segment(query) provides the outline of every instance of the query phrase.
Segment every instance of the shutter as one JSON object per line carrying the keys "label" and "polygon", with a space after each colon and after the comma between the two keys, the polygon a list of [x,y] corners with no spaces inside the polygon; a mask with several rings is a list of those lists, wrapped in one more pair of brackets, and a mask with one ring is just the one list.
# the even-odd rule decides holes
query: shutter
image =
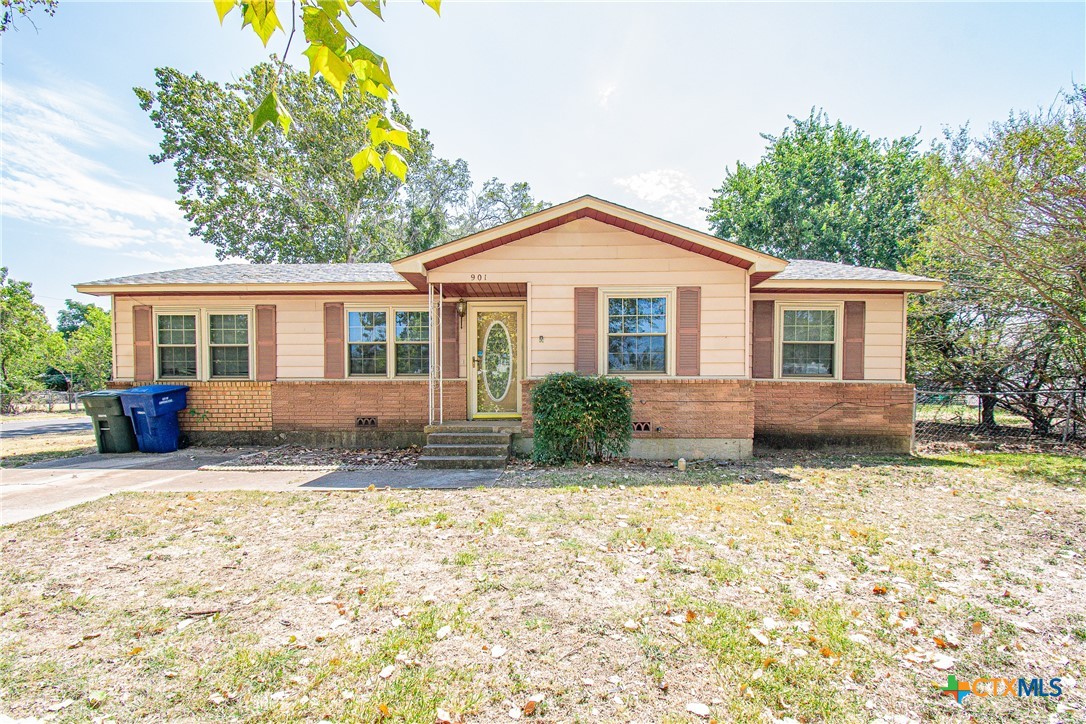
{"label": "shutter", "polygon": [[456,311],[456,302],[441,304],[441,323],[442,337],[441,344],[442,374],[445,379],[459,378],[459,317]]}
{"label": "shutter", "polygon": [[866,303],[861,301],[849,301],[844,304],[842,378],[848,380],[864,380],[865,314]]}
{"label": "shutter", "polygon": [[255,309],[256,351],[256,381],[273,381],[277,378],[276,309],[275,305],[257,305]]}
{"label": "shutter", "polygon": [[132,342],[135,346],[132,376],[138,382],[150,382],[154,380],[154,317],[151,313],[151,307],[141,304],[132,307]]}
{"label": "shutter", "polygon": [[753,309],[752,336],[752,377],[760,379],[773,378],[774,336],[774,325],[775,303],[771,300],[755,300],[752,304]]}
{"label": "shutter", "polygon": [[324,378],[329,379],[341,379],[345,377],[345,357],[343,303],[325,303],[324,308]]}
{"label": "shutter", "polygon": [[677,344],[676,373],[680,376],[700,376],[700,287],[677,287]]}
{"label": "shutter", "polygon": [[151,306],[138,305],[133,307],[134,366],[134,380],[140,382],[153,381],[155,372],[154,352],[153,317]]}
{"label": "shutter", "polygon": [[575,321],[574,340],[574,368],[577,373],[584,374],[598,374],[597,300],[598,296],[598,288],[574,288]]}

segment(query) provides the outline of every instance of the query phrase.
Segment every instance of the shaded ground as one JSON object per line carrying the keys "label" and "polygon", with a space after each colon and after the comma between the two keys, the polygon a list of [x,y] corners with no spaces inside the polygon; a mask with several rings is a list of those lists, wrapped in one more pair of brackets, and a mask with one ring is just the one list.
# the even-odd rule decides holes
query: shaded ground
{"label": "shaded ground", "polygon": [[14,468],[33,463],[91,453],[95,451],[95,440],[92,430],[86,431],[12,436],[0,436],[0,468]]}
{"label": "shaded ground", "polygon": [[[59,720],[256,718],[262,721],[349,719],[434,722],[439,709],[470,721],[509,720],[513,713],[553,721],[681,721],[697,719],[687,705],[704,704],[718,720],[777,718],[842,721],[903,717],[907,720],[1040,721],[1080,717],[1086,645],[1086,509],[1086,462],[1069,456],[960,454],[933,459],[792,456],[678,471],[640,465],[556,470],[512,469],[495,489],[454,491],[124,494],[3,529],[0,562],[0,707],[13,716],[55,714]],[[937,692],[950,672],[962,680],[985,676],[1063,678],[1061,698],[970,697],[960,706]]]}

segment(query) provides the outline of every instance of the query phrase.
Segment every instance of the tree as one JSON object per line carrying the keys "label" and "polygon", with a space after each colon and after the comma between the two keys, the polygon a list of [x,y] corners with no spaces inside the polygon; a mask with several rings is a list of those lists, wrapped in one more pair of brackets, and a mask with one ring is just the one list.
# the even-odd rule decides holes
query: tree
{"label": "tree", "polygon": [[239,257],[255,262],[341,262],[388,261],[447,240],[454,234],[478,230],[474,223],[507,221],[542,207],[532,200],[527,184],[504,185],[491,180],[475,198],[467,164],[461,160],[451,162],[435,157],[427,130],[413,130],[411,119],[393,103],[393,115],[411,133],[412,149],[405,154],[412,167],[403,184],[385,174],[367,174],[358,180],[338,159],[368,136],[365,120],[378,112],[374,100],[350,86],[339,96],[326,84],[315,82],[302,72],[286,71],[278,82],[279,94],[291,102],[295,129],[288,137],[266,128],[254,136],[245,128],[245,105],[263,94],[277,71],[273,63],[259,65],[235,83],[223,85],[169,68],[157,69],[155,90],[135,89],[140,104],[163,134],[159,153],[151,156],[154,163],[174,162],[180,205],[194,233],[216,248],[218,258]]}
{"label": "tree", "polygon": [[87,323],[91,308],[98,309],[94,304],[83,303],[70,299],[65,299],[65,308],[58,312],[56,330],[67,337]]}
{"label": "tree", "polygon": [[[297,27],[298,18],[302,18],[303,36],[309,47],[302,53],[309,61],[311,78],[320,74],[341,97],[347,88],[353,88],[376,102],[367,122],[368,141],[349,157],[356,178],[360,178],[370,167],[379,173],[384,169],[404,181],[408,164],[396,149],[410,149],[408,132],[386,108],[386,102],[395,91],[387,61],[362,43],[346,27],[344,20],[356,26],[349,7],[359,4],[382,21],[387,0],[291,0],[291,27],[279,67],[249,117],[252,130],[258,133],[265,125],[278,123],[286,135],[294,122],[288,97],[279,95],[278,81],[286,68],[286,61]],[[221,23],[235,8],[239,8],[243,27],[251,27],[266,47],[275,30],[285,31],[277,13],[275,0],[213,0]],[[423,0],[435,13],[440,14],[441,0]]]}
{"label": "tree", "polygon": [[51,330],[43,307],[34,301],[31,284],[10,279],[7,267],[0,267],[0,407],[10,411],[18,395],[41,386],[39,377],[42,371],[46,340]]}
{"label": "tree", "polygon": [[0,17],[0,34],[10,29],[16,29],[16,19],[25,18],[33,25],[33,20],[28,17],[34,8],[40,8],[42,12],[50,16],[54,16],[59,0],[0,0],[3,11]]}
{"label": "tree", "polygon": [[925,234],[924,252],[913,267],[940,263],[953,268],[960,262],[964,272],[955,276],[954,284],[975,293],[1008,299],[1021,308],[1052,322],[1066,330],[1066,342],[1086,360],[1086,88],[1079,88],[1060,106],[1045,112],[1016,114],[992,126],[987,136],[974,140],[965,128],[938,146],[931,160],[922,206],[930,221]]}
{"label": "tree", "polygon": [[68,334],[58,331],[48,333],[45,343],[45,361],[49,367],[43,376],[49,387],[67,392],[71,403],[77,391],[102,389],[110,379],[112,370],[111,315],[93,304],[85,305],[85,313],[81,324]]}
{"label": "tree", "polygon": [[763,134],[769,145],[759,162],[751,167],[740,162],[734,172],[727,170],[724,182],[710,202],[707,218],[714,234],[780,257],[812,259],[897,269],[912,249],[921,227],[919,200],[923,168],[916,135],[891,140],[873,139],[839,121],[831,124],[824,113],[812,111],[808,119],[790,118],[791,124],[779,137]]}

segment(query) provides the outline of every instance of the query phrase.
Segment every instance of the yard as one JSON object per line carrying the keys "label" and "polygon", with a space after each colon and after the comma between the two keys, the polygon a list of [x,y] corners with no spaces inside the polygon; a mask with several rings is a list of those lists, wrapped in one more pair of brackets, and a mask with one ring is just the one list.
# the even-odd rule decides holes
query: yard
{"label": "yard", "polygon": [[[0,711],[17,717],[49,715],[61,721],[89,719],[487,721],[527,718],[554,721],[860,720],[1043,721],[1082,717],[1086,652],[1086,462],[1074,456],[963,454],[924,458],[790,456],[690,469],[622,465],[554,470],[510,469],[495,489],[460,491],[392,491],[119,495],[4,529],[0,584]],[[985,677],[1062,679],[1061,698],[968,696],[962,706],[939,692],[951,673],[961,681]]]}

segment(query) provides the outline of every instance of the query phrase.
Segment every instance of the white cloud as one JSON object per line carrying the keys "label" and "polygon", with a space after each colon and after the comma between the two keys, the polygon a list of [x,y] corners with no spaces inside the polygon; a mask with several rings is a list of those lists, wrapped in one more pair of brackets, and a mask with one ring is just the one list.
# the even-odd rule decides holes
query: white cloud
{"label": "white cloud", "polygon": [[710,193],[698,189],[690,176],[684,172],[673,169],[658,169],[612,180],[614,184],[634,195],[642,204],[639,209],[671,221],[704,230],[706,226],[704,213],[699,209],[707,204]]}
{"label": "white cloud", "polygon": [[3,160],[2,181],[4,192],[0,212],[5,217],[44,225],[81,245],[154,260],[161,263],[180,259],[206,261],[214,260],[209,248],[189,236],[187,224],[173,200],[140,187],[108,164],[108,159],[137,150],[145,154],[154,146],[113,119],[124,117],[124,112],[93,85],[66,86],[63,93],[44,84],[29,86],[0,83],[3,100],[0,152]]}
{"label": "white cloud", "polygon": [[617,88],[612,82],[612,84],[608,84],[601,88],[597,93],[597,103],[602,109],[607,107],[612,95],[616,92]]}

